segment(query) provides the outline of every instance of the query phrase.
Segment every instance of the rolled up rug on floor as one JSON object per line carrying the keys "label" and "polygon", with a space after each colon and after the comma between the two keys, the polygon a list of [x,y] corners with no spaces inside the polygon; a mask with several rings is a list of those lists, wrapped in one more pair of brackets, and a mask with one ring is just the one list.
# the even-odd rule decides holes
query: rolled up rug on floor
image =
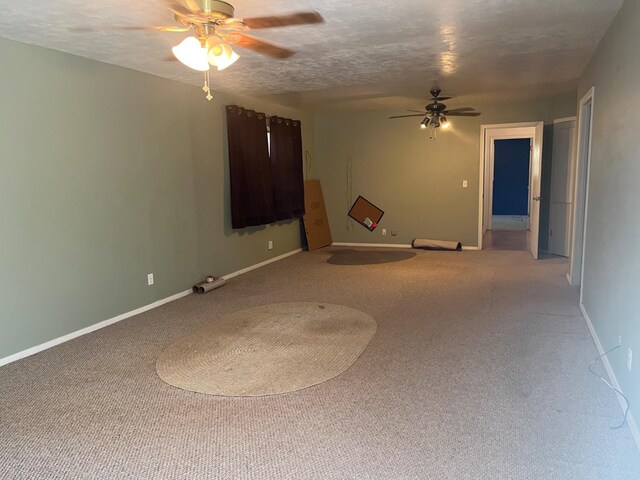
{"label": "rolled up rug on floor", "polygon": [[215,289],[219,288],[227,283],[224,278],[218,278],[211,281],[205,281],[197,284],[193,286],[193,292],[203,294]]}
{"label": "rolled up rug on floor", "polygon": [[414,239],[412,243],[412,248],[419,249],[429,250],[450,251],[462,251],[462,243],[453,241],[446,241],[427,239]]}

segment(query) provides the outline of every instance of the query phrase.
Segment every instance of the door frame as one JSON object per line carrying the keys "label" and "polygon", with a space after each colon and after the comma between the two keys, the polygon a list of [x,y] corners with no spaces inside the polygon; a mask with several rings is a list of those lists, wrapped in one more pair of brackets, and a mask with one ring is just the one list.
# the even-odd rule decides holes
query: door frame
{"label": "door frame", "polygon": [[[541,166],[542,154],[542,138],[537,137],[542,135],[543,122],[523,122],[521,123],[493,124],[481,125],[480,140],[479,194],[478,223],[478,248],[482,250],[484,233],[491,227],[491,212],[493,189],[492,181],[494,169],[494,150],[495,140],[527,138],[531,139],[532,151],[530,159],[530,170],[534,163],[534,156],[537,156],[537,160]],[[532,202],[531,175],[530,173],[529,190],[529,210],[531,210]]]}
{"label": "door frame", "polygon": [[[575,160],[572,164],[571,174],[573,195],[572,222],[570,260],[569,271],[566,277],[572,286],[582,286],[584,277],[585,241],[586,239],[591,161],[593,130],[594,107],[595,87],[591,87],[581,99],[578,106],[578,120],[576,142],[576,151]],[[586,109],[590,105],[588,132],[586,121]],[[580,288],[580,299],[582,303],[582,288]],[[588,134],[588,138],[584,137]]]}

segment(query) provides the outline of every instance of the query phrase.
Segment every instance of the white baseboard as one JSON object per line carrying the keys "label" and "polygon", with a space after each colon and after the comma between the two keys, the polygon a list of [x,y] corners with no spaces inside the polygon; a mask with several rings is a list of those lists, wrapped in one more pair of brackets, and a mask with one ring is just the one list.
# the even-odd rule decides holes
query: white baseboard
{"label": "white baseboard", "polygon": [[566,276],[567,282],[568,280],[569,285],[572,285],[572,279],[570,273],[567,273]]}
{"label": "white baseboard", "polygon": [[477,246],[464,246],[463,244],[462,249],[462,250],[467,251],[478,251],[481,249]]}
{"label": "white baseboard", "polygon": [[361,247],[370,247],[393,248],[412,248],[411,244],[394,244],[372,243],[362,243],[340,242],[333,242],[331,246],[338,246]]}
{"label": "white baseboard", "polygon": [[150,310],[170,302],[186,296],[192,293],[190,289],[157,301],[150,304],[103,321],[46,342],[0,359],[0,367],[43,351],[68,341],[114,324],[123,320]]}
{"label": "white baseboard", "polygon": [[248,267],[232,273],[225,275],[222,277],[226,280],[236,277],[267,265],[278,261],[296,254],[303,250],[299,248],[294,250],[262,262]]}
{"label": "white baseboard", "polygon": [[[393,248],[412,248],[412,244],[389,244],[367,243],[360,243],[338,242],[333,242],[331,246],[339,246],[362,247],[370,247]],[[476,246],[463,246],[462,249],[469,251],[476,251],[480,249]]]}
{"label": "white baseboard", "polygon": [[[190,289],[157,301],[150,304],[103,321],[49,341],[0,359],[0,367],[43,351],[68,341],[103,328],[139,314],[140,314],[168,303],[186,296],[192,293],[192,289]],[[302,251],[302,249],[297,249],[260,263],[229,274],[223,277],[227,280],[293,255]]]}
{"label": "white baseboard", "polygon": [[[605,352],[591,320],[582,302],[579,307],[586,322],[597,349],[600,355],[603,355]],[[638,449],[640,452],[640,430],[630,409],[627,416],[627,422],[633,438]],[[602,362],[612,385],[621,392],[623,391],[619,383],[607,356],[606,355],[602,357]],[[623,398],[616,394],[623,413],[626,408],[626,403]]]}

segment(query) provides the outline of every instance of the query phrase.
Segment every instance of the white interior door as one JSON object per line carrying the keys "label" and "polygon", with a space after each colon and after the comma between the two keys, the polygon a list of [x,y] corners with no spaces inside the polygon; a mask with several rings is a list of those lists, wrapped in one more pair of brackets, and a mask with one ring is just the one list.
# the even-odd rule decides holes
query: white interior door
{"label": "white interior door", "polygon": [[570,249],[570,234],[572,203],[572,197],[570,188],[571,182],[569,173],[570,169],[570,162],[573,156],[574,135],[576,123],[574,118],[554,122],[553,147],[551,181],[549,231],[548,249],[550,253],[567,257]]}
{"label": "white interior door", "polygon": [[535,126],[535,133],[532,145],[533,149],[531,159],[531,178],[530,191],[531,205],[529,221],[530,222],[529,243],[530,251],[534,259],[538,259],[539,253],[539,235],[540,213],[541,177],[543,136],[544,130],[544,126],[543,122],[538,122]]}

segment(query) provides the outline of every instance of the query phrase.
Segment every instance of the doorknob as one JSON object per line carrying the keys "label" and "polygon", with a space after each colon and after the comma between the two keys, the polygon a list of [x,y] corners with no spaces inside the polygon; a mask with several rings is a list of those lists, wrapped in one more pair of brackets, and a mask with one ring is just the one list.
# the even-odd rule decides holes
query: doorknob
{"label": "doorknob", "polygon": [[533,197],[534,202],[535,201],[539,201],[538,202],[542,199],[541,198],[540,196],[537,196]]}

